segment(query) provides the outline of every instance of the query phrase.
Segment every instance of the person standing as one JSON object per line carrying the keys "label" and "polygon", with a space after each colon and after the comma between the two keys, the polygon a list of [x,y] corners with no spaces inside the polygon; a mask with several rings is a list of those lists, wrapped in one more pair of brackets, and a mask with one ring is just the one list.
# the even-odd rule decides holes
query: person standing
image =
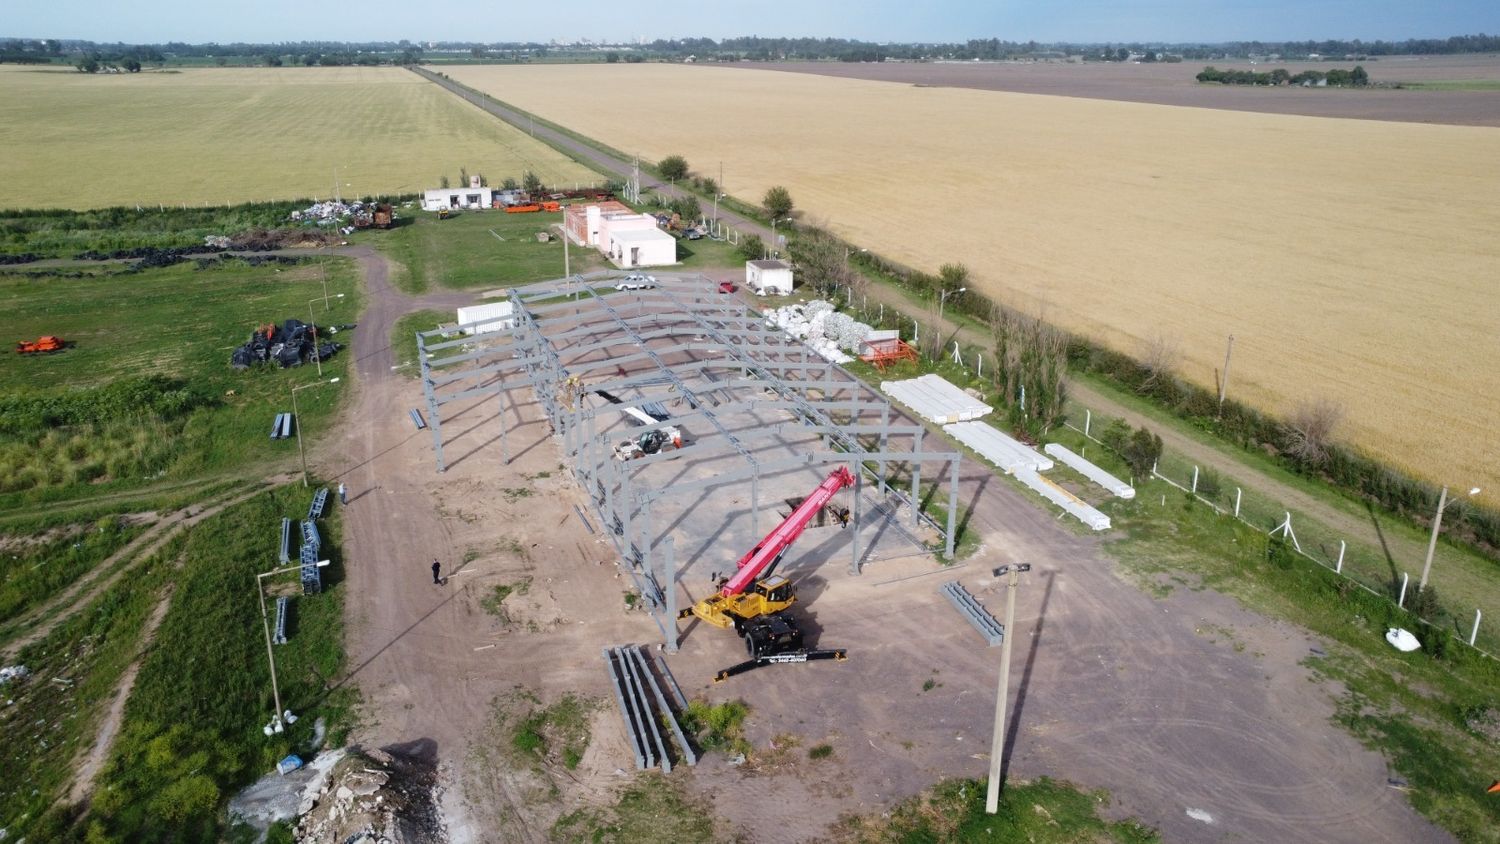
{"label": "person standing", "polygon": [[440,577],[441,565],[437,559],[434,559],[431,567],[433,578],[433,583],[440,586],[442,582]]}
{"label": "person standing", "polygon": [[345,484],[341,482],[337,489],[338,495],[341,505],[347,505],[347,489]]}

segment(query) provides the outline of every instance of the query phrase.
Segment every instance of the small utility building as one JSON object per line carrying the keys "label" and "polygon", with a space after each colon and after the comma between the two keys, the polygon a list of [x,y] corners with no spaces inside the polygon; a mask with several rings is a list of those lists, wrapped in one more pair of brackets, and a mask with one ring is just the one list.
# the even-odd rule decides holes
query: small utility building
{"label": "small utility building", "polygon": [[651,215],[637,213],[621,203],[611,201],[584,205],[572,205],[565,209],[564,230],[572,242],[597,248],[617,266],[625,269],[670,265],[677,262],[675,238],[658,227],[657,222]]}
{"label": "small utility building", "polygon": [[451,188],[444,188],[425,190],[422,201],[423,210],[436,212],[441,209],[462,210],[490,208],[494,201],[494,190],[481,184],[478,176],[470,177],[470,185]]}
{"label": "small utility building", "polygon": [[793,275],[790,263],[780,260],[753,260],[746,263],[746,286],[759,296],[776,295],[789,295],[793,289]]}

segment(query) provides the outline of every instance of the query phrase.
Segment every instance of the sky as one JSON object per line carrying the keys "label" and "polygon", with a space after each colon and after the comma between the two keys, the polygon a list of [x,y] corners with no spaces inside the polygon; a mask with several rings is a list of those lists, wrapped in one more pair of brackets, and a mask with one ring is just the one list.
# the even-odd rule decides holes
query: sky
{"label": "sky", "polygon": [[567,0],[559,4],[505,0],[358,0],[351,2],[296,0],[49,0],[45,2],[3,1],[0,36],[128,42],[228,42],[432,40],[497,41],[607,41],[704,36],[717,39],[742,35],[844,37],[879,42],[947,42],[990,37],[1013,41],[1072,42],[1143,41],[1168,42],[1268,41],[1346,38],[1401,40],[1405,38],[1500,32],[1500,0],[1055,0],[759,0],[705,0],[658,3],[611,0]]}

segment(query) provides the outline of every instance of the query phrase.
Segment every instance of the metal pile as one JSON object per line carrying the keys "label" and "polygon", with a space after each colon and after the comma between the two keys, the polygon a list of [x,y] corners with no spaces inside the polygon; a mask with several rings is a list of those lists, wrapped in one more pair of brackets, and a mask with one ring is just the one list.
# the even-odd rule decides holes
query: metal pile
{"label": "metal pile", "polygon": [[231,356],[231,367],[242,371],[255,364],[274,362],[285,368],[299,366],[306,362],[329,359],[343,347],[339,344],[331,341],[317,342],[319,334],[333,335],[337,332],[338,326],[323,328],[294,319],[288,319],[282,325],[268,324],[253,331],[249,341],[236,349]]}
{"label": "metal pile", "polygon": [[664,772],[671,772],[673,754],[690,766],[696,764],[697,756],[678,719],[678,713],[686,709],[686,702],[664,663],[651,661],[637,645],[603,649],[603,654],[613,686],[615,698],[621,712],[638,770],[660,766]]}

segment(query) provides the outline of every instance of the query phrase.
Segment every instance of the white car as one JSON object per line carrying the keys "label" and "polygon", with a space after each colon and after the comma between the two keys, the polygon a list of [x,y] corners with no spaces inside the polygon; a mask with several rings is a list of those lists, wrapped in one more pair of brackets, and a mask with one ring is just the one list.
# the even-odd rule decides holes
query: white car
{"label": "white car", "polygon": [[652,276],[640,274],[629,274],[615,286],[617,290],[635,290],[656,288],[657,284],[657,280]]}

